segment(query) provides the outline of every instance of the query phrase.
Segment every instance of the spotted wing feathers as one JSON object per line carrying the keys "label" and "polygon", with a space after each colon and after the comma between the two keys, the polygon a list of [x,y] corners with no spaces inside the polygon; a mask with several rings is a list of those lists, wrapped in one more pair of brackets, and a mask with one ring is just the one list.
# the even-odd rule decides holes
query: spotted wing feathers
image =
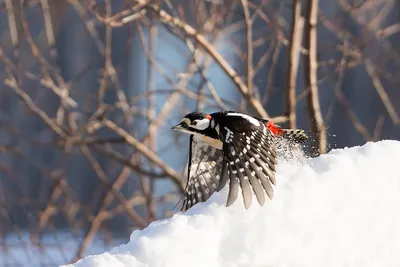
{"label": "spotted wing feathers", "polygon": [[186,189],[184,193],[184,199],[181,211],[186,211],[197,203],[206,201],[217,189],[219,184],[223,156],[222,151],[215,148],[202,141],[197,139],[192,135],[190,138],[190,149],[189,158],[188,179]]}
{"label": "spotted wing feathers", "polygon": [[252,190],[261,206],[265,203],[265,192],[271,200],[274,194],[272,186],[276,182],[275,177],[275,170],[277,154],[275,148],[275,137],[269,129],[263,124],[257,125],[248,121],[248,127],[243,126],[244,121],[239,121],[241,124],[240,131],[234,131],[230,129],[238,129],[236,125],[224,126],[221,132],[225,140],[223,148],[224,156],[224,160],[222,168],[221,179],[218,189],[219,192],[225,185],[229,179],[229,192],[226,205],[230,206],[237,198],[240,186],[243,198],[246,209],[250,207],[252,203]]}

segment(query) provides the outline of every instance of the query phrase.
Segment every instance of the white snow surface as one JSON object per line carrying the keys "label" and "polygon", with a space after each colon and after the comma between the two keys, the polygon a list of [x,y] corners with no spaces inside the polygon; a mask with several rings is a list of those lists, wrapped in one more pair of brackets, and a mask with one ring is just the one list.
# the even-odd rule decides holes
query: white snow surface
{"label": "white snow surface", "polygon": [[179,212],[171,218],[154,222],[145,229],[132,232],[129,243],[114,248],[105,253],[87,257],[70,266],[83,267],[95,266],[134,267],[194,267],[279,266],[285,267],[298,266],[358,266],[400,266],[400,141],[386,140],[357,147],[334,150],[317,158],[299,160],[295,162],[280,161],[278,165],[274,200],[266,200],[264,207],[259,206],[255,197],[250,210],[245,210],[241,196],[231,207],[225,207],[227,187],[222,191],[213,195],[207,202],[198,204],[185,213]]}

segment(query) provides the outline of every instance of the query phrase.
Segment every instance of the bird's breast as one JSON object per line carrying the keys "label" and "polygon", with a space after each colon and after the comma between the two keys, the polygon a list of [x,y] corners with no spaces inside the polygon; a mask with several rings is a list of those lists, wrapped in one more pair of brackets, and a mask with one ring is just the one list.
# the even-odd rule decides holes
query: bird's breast
{"label": "bird's breast", "polygon": [[193,139],[194,138],[196,140],[200,140],[217,149],[222,150],[223,143],[219,139],[215,139],[207,136],[201,135],[194,135]]}

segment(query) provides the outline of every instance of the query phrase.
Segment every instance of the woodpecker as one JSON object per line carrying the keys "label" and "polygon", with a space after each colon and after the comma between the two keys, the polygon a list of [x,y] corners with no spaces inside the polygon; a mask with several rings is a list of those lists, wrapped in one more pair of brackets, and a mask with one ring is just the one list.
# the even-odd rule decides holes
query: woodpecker
{"label": "woodpecker", "polygon": [[303,130],[295,129],[283,129],[268,120],[233,111],[221,111],[209,114],[198,112],[193,112],[186,115],[179,124],[175,125],[171,129],[176,130],[190,134],[189,161],[187,183],[183,198],[182,211],[186,211],[199,202],[205,202],[214,192],[222,190],[229,179],[229,191],[226,203],[227,207],[233,204],[237,198],[240,187],[245,207],[247,210],[252,204],[253,191],[261,207],[265,202],[265,192],[269,199],[273,198],[274,192],[272,186],[276,184],[275,175],[277,159],[277,151],[276,147],[278,140],[282,138],[295,143],[302,143],[308,139]]}

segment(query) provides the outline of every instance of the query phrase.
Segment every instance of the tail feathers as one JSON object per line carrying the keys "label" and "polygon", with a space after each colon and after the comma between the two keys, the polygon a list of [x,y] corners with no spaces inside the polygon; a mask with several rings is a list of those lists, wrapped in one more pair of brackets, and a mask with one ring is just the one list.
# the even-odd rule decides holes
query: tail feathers
{"label": "tail feathers", "polygon": [[283,131],[281,135],[284,138],[290,141],[292,141],[296,143],[304,143],[308,138],[309,137],[305,134],[304,130],[298,129],[282,129]]}
{"label": "tail feathers", "polygon": [[274,135],[278,137],[282,137],[290,141],[292,141],[296,143],[304,143],[308,138],[309,137],[305,134],[304,130],[298,129],[282,129],[277,125],[273,124],[272,122],[268,121],[266,125],[267,125],[267,127]]}

